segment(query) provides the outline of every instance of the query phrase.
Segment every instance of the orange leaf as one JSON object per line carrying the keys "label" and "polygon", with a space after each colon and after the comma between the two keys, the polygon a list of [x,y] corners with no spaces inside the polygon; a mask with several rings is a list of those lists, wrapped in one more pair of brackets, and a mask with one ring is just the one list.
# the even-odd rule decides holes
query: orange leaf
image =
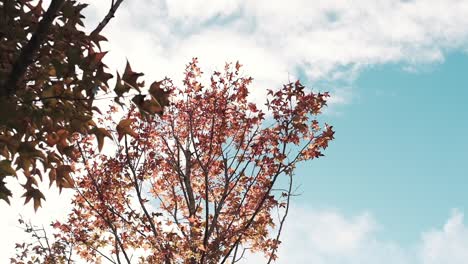
{"label": "orange leaf", "polygon": [[203,246],[202,244],[198,246],[198,250],[199,249],[202,251],[206,251],[206,247],[205,249],[204,244]]}

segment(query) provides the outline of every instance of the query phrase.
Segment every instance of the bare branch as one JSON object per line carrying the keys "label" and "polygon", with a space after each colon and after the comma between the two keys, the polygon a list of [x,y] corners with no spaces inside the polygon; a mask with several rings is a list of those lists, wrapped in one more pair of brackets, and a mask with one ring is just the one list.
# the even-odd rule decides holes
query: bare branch
{"label": "bare branch", "polygon": [[94,30],[92,31],[90,35],[93,36],[97,36],[107,25],[113,17],[114,17],[117,10],[123,1],[124,0],[116,0],[114,3],[114,0],[112,0],[110,9],[109,10],[107,14]]}

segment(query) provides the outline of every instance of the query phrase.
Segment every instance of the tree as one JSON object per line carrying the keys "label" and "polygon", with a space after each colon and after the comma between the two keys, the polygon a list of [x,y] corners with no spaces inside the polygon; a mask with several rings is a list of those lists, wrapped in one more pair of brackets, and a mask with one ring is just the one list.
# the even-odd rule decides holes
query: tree
{"label": "tree", "polygon": [[[74,183],[72,162],[76,162],[79,157],[79,152],[76,146],[75,136],[94,134],[100,142],[101,149],[104,137],[110,137],[109,131],[96,124],[92,117],[101,110],[94,104],[96,100],[114,98],[118,100],[126,95],[132,89],[139,93],[144,84],[136,81],[142,74],[133,72],[128,63],[122,78],[118,75],[117,85],[114,90],[108,88],[108,82],[112,75],[108,73],[102,60],[106,53],[101,50],[100,43],[106,39],[101,32],[113,16],[123,0],[113,0],[108,13],[94,30],[88,34],[84,32],[82,10],[87,6],[71,0],[52,0],[47,10],[42,9],[42,1],[22,0],[1,0],[0,5],[0,166],[0,198],[9,203],[9,198],[12,194],[5,184],[6,177],[23,175],[17,180],[22,183],[26,203],[32,199],[36,210],[41,204],[41,200],[46,198],[38,187],[38,183],[47,173],[51,184],[55,182],[59,189],[72,187]],[[162,112],[161,98],[157,98],[152,104],[151,113]],[[145,101],[138,101],[139,104],[149,104]],[[160,103],[158,107],[153,105]]]}
{"label": "tree", "polygon": [[[320,126],[317,117],[326,103],[327,94],[309,92],[299,81],[287,84],[277,91],[269,91],[267,104],[269,116],[247,99],[252,79],[240,76],[240,64],[226,64],[224,72],[213,72],[209,85],[204,86],[198,81],[202,73],[195,58],[186,68],[183,90],[176,88],[169,82],[156,83],[150,88],[172,93],[171,104],[160,118],[152,116],[144,116],[133,105],[125,118],[119,122],[114,136],[116,147],[115,155],[104,155],[97,152],[93,136],[83,137],[78,143],[84,166],[78,170],[82,173],[76,186],[77,193],[73,200],[73,209],[64,223],[53,223],[63,244],[72,245],[79,257],[96,264],[104,258],[113,263],[132,263],[132,254],[138,255],[140,263],[235,263],[248,251],[259,251],[265,253],[269,263],[275,260],[281,231],[289,207],[294,169],[298,163],[320,157],[334,134],[331,125]],[[275,229],[275,208],[282,214]],[[107,123],[112,123],[112,111],[105,118]]]}

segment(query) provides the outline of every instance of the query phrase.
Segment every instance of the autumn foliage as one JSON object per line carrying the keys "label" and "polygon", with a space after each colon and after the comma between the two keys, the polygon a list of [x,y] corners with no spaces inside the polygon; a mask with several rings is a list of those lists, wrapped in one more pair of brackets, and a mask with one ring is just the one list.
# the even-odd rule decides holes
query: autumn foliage
{"label": "autumn foliage", "polygon": [[[76,1],[52,0],[46,11],[41,1],[23,0],[1,0],[0,5],[0,198],[8,202],[12,193],[5,183],[7,177],[16,177],[23,188],[26,203],[32,199],[36,210],[41,204],[41,200],[45,198],[37,183],[46,177],[60,189],[74,187],[72,163],[79,160],[80,154],[75,141],[76,136],[94,134],[102,147],[103,137],[110,137],[110,132],[96,123],[92,116],[101,111],[96,105],[96,100],[111,98],[118,101],[132,91],[139,94],[144,84],[136,80],[143,74],[134,72],[128,64],[122,77],[118,76],[115,89],[109,89],[108,82],[112,76],[102,61],[106,53],[101,50],[100,44],[107,39],[100,33],[112,17],[122,0],[113,1],[109,12],[91,33],[86,33],[84,28],[82,10],[87,6]],[[164,96],[145,100],[135,100],[135,104],[140,107],[149,115],[162,112],[165,101]]]}
{"label": "autumn foliage", "polygon": [[[35,241],[17,244],[18,253],[11,263],[69,263],[80,260],[97,263],[103,260],[114,263],[236,263],[249,251],[264,253],[269,263],[276,259],[282,227],[288,212],[296,164],[320,157],[334,134],[332,127],[318,122],[317,117],[326,103],[328,93],[313,93],[298,81],[268,92],[265,108],[248,100],[252,78],[241,76],[239,63],[226,65],[223,71],[213,73],[207,84],[201,84],[202,73],[195,59],[187,65],[182,87],[177,87],[167,78],[147,85],[139,78],[144,74],[134,71],[128,62],[123,72],[115,75],[115,87],[108,87],[112,77],[102,59],[106,54],[99,45],[107,39],[100,33],[114,15],[122,0],[111,1],[109,12],[90,34],[84,29],[82,11],[87,6],[72,0],[51,0],[48,8],[44,9],[41,1],[26,0],[1,1],[0,9],[0,198],[8,202],[12,193],[5,183],[8,177],[15,177],[24,189],[23,197],[37,209],[45,197],[37,185],[45,177],[59,188],[73,188],[76,192],[67,221],[54,223],[55,233],[48,236],[43,228],[36,228],[30,222],[19,221]],[[98,108],[96,102],[103,99],[113,104],[108,111]]]}
{"label": "autumn foliage", "polygon": [[[78,177],[72,211],[64,223],[56,222],[57,239],[73,247],[76,257],[95,263],[105,259],[115,263],[235,263],[248,251],[264,252],[270,262],[275,260],[281,230],[289,205],[294,168],[297,164],[320,157],[334,134],[331,126],[318,124],[317,117],[326,103],[327,93],[312,93],[299,82],[289,83],[277,90],[268,92],[267,113],[260,110],[258,105],[247,100],[252,79],[240,75],[241,64],[227,64],[223,72],[214,72],[207,86],[199,82],[202,74],[195,58],[186,68],[183,88],[176,88],[168,81],[154,84],[163,91],[172,93],[171,103],[161,117],[145,116],[136,107],[131,107],[123,120],[113,121],[116,109],[104,115],[103,123],[118,127],[112,133],[115,144],[114,154],[104,155],[97,150],[94,136],[83,137],[78,143],[84,166],[77,165]],[[277,211],[284,215],[280,221],[276,221]]]}

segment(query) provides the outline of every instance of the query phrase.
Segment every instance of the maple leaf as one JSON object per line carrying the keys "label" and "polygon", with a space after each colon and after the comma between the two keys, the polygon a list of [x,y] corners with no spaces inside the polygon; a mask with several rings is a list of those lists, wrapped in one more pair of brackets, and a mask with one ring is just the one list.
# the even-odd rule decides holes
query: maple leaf
{"label": "maple leaf", "polygon": [[146,100],[142,103],[141,108],[143,110],[149,113],[150,114],[157,114],[161,115],[163,112],[163,108],[159,102],[154,98],[149,99],[151,100]]}
{"label": "maple leaf", "polygon": [[11,161],[9,160],[4,160],[0,161],[0,178],[2,178],[6,176],[16,176],[16,172],[11,166]]}
{"label": "maple leaf", "polygon": [[117,77],[116,84],[114,90],[114,91],[117,95],[116,101],[117,100],[119,100],[122,95],[130,90],[130,87],[127,85],[126,85],[123,83],[122,82],[121,76],[117,73]]}
{"label": "maple leaf", "polygon": [[[0,160],[16,160],[10,167],[19,174],[41,180],[41,170],[36,169],[40,163],[45,169],[59,166],[69,161],[76,161],[77,153],[73,146],[77,139],[90,133],[93,128],[93,112],[98,110],[93,104],[99,91],[107,91],[107,81],[113,76],[106,72],[107,68],[103,61],[106,52],[101,52],[98,44],[106,38],[99,34],[100,30],[88,34],[84,28],[82,10],[87,6],[75,1],[52,0],[45,11],[42,1],[27,1],[12,1],[0,7],[3,11],[7,10],[8,14],[0,25],[0,32],[7,34],[1,44],[0,55],[1,60],[0,107]],[[117,5],[109,11],[109,16],[98,26],[102,29],[114,15]],[[44,158],[52,151],[60,158],[52,159]],[[0,173],[14,175],[10,169],[2,166],[6,171]],[[26,192],[31,190],[29,185],[22,185]]]}
{"label": "maple leaf", "polygon": [[166,91],[161,88],[162,82],[162,81],[157,82],[157,81],[151,84],[149,91],[153,98],[157,100],[161,107],[168,106],[169,104],[169,100],[170,92]]}
{"label": "maple leaf", "polygon": [[128,84],[130,87],[139,91],[139,87],[142,86],[141,84],[137,83],[138,78],[141,76],[143,76],[143,73],[138,73],[133,71],[131,67],[129,62],[127,61],[126,67],[124,73],[122,77],[122,81],[126,84]]}
{"label": "maple leaf", "polygon": [[130,119],[124,119],[120,121],[116,128],[118,133],[118,140],[120,141],[124,135],[129,135],[133,137],[137,137],[139,135],[131,128],[132,120]]}
{"label": "maple leaf", "polygon": [[13,196],[12,195],[12,192],[7,188],[3,177],[0,177],[0,199],[4,200],[9,204],[10,204],[9,197]]}
{"label": "maple leaf", "polygon": [[101,152],[104,144],[104,139],[105,137],[112,138],[112,136],[110,132],[104,128],[100,128],[96,127],[90,132],[93,133],[95,135],[98,142],[98,148]]}
{"label": "maple leaf", "polygon": [[32,188],[30,189],[24,193],[22,197],[25,197],[25,203],[23,204],[27,204],[31,199],[33,199],[34,209],[36,212],[38,208],[41,207],[41,201],[42,199],[45,200],[45,197],[39,189]]}
{"label": "maple leaf", "polygon": [[206,251],[206,249],[204,245],[202,244],[200,244],[197,248],[202,251]]}
{"label": "maple leaf", "polygon": [[92,54],[92,59],[95,64],[96,62],[96,64],[101,62],[103,58],[107,53],[107,51],[105,52],[100,52],[92,53],[91,56]]}
{"label": "maple leaf", "polygon": [[58,221],[56,221],[50,225],[54,228],[59,228],[61,225],[62,224]]}
{"label": "maple leaf", "polygon": [[156,113],[158,114],[162,114],[163,110],[163,108],[152,96],[150,100],[145,100],[145,96],[143,95],[136,95],[132,100],[142,113],[147,113],[151,115]]}
{"label": "maple leaf", "polygon": [[57,186],[57,187],[59,187],[60,192],[62,188],[70,188],[74,187],[74,181],[72,177],[71,176],[71,172],[73,171],[70,165],[61,165],[56,168],[56,176],[55,174],[56,179],[55,179]]}
{"label": "maple leaf", "polygon": [[[276,259],[280,242],[275,230],[281,230],[286,214],[279,223],[274,221],[278,213],[288,212],[293,175],[297,164],[319,157],[335,135],[332,127],[325,124],[322,128],[316,118],[326,101],[325,96],[312,93],[299,82],[288,83],[268,95],[268,104],[272,118],[266,121],[256,101],[247,101],[252,78],[239,75],[240,63],[227,63],[223,73],[213,73],[210,85],[204,86],[199,80],[202,73],[195,58],[186,68],[183,86],[178,88],[166,81],[154,82],[149,89],[149,95],[139,94],[133,95],[131,108],[123,107],[125,118],[119,121],[115,130],[104,131],[91,123],[89,132],[97,138],[100,151],[105,137],[119,138],[126,137],[126,144],[118,144],[115,154],[104,155],[97,151],[93,136],[80,137],[80,151],[87,154],[86,170],[81,170],[76,179],[71,178],[71,168],[60,162],[47,166],[51,180],[63,185],[75,186],[80,192],[72,201],[73,208],[67,220],[60,225],[57,235],[76,245],[74,251],[89,262],[98,263],[99,259],[94,252],[111,248],[119,249],[110,252],[111,257],[123,256],[129,251],[145,250],[148,254],[140,258],[141,263],[226,263],[238,246],[262,252],[272,261]],[[58,136],[50,139],[61,152],[70,147],[72,131],[68,132],[52,130]],[[128,65],[122,87],[128,87],[128,82],[137,82],[138,75]],[[171,99],[169,111],[159,117],[147,118],[150,114],[160,114],[165,106],[169,105],[169,95],[174,92],[177,96]],[[103,120],[112,121],[116,111],[112,109],[103,114]],[[49,163],[58,159],[52,155],[46,155]],[[37,183],[31,179],[28,184],[35,187]],[[286,185],[288,177],[291,184]]]}

